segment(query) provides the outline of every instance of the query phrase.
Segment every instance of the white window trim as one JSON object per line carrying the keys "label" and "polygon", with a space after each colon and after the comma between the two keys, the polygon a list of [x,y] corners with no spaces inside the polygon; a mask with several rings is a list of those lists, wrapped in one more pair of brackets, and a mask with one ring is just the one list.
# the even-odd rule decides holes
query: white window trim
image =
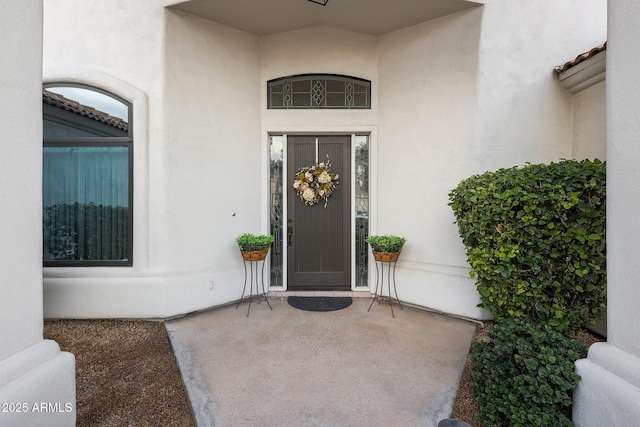
{"label": "white window trim", "polygon": [[84,275],[83,271],[89,269],[94,275],[98,268],[103,272],[109,271],[108,276],[122,274],[126,271],[147,269],[149,265],[149,173],[148,151],[149,131],[149,118],[148,97],[146,93],[128,83],[107,74],[94,70],[73,67],[75,68],[44,68],[43,73],[43,84],[63,82],[81,84],[91,86],[105,90],[121,97],[131,103],[133,110],[133,162],[134,166],[133,177],[133,267],[48,267],[44,269],[45,276],[69,276]]}
{"label": "white window trim", "polygon": [[[261,208],[262,216],[261,221],[263,233],[268,234],[270,229],[269,202],[270,191],[269,184],[270,169],[269,148],[269,135],[283,135],[285,139],[283,156],[286,160],[286,135],[309,134],[327,135],[336,134],[352,136],[352,142],[355,135],[369,135],[369,230],[371,234],[375,234],[377,230],[377,127],[373,126],[329,126],[262,126],[261,163],[262,167],[261,174],[264,183],[261,193]],[[352,208],[351,219],[352,228],[351,245],[351,291],[367,289],[363,287],[355,288],[355,212]],[[283,251],[283,288],[269,288],[275,291],[287,290],[286,264],[287,260],[287,248],[284,244]],[[283,195],[283,221],[286,216],[286,191]],[[370,289],[372,282],[371,270],[368,279]],[[352,145],[351,161],[355,162],[355,158]],[[284,186],[287,182],[286,171],[283,181]],[[354,186],[353,175],[350,179],[350,184]],[[283,169],[285,172],[287,166],[283,164]],[[352,198],[356,196],[352,190]],[[370,259],[369,266],[373,265]],[[286,227],[282,227],[285,233]]]}

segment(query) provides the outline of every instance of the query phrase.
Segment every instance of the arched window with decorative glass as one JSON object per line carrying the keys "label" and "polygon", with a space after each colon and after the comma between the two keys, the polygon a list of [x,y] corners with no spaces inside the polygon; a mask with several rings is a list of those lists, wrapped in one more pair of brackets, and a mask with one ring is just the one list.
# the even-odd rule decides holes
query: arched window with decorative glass
{"label": "arched window with decorative glass", "polygon": [[114,94],[91,86],[66,83],[51,83],[43,87],[43,262],[45,266],[132,266],[133,204],[133,163],[132,108],[130,103]]}
{"label": "arched window with decorative glass", "polygon": [[274,79],[267,82],[268,94],[267,109],[371,109],[371,81],[349,76],[322,74],[302,74]]}

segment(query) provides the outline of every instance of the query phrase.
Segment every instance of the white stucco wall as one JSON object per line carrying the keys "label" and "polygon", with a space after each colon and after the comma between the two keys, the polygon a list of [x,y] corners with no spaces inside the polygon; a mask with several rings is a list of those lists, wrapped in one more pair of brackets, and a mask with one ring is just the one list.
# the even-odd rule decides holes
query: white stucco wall
{"label": "white stucco wall", "polygon": [[[217,305],[240,298],[243,274],[242,263],[235,238],[246,232],[257,234],[268,231],[261,229],[261,220],[264,209],[261,205],[262,176],[261,161],[259,55],[259,40],[256,36],[182,13],[168,11],[166,17],[165,96],[164,113],[166,132],[164,151],[164,167],[166,175],[166,216],[161,227],[164,235],[165,253],[160,262],[168,268],[167,289],[169,301],[182,300],[185,304],[179,309],[188,311]],[[213,280],[213,289],[209,289],[209,280]]]}
{"label": "white stucco wall", "polygon": [[379,140],[377,156],[378,202],[378,221],[375,225],[377,233],[402,235],[408,239],[399,264],[398,278],[400,298],[423,306],[476,318],[488,316],[476,307],[479,301],[473,280],[469,279],[465,255],[448,201],[448,194],[460,181],[475,172],[473,146],[475,134],[478,50],[482,9],[476,8],[389,34],[381,38],[379,46]]}
{"label": "white stucco wall", "polygon": [[573,98],[573,153],[572,157],[579,160],[586,159],[592,159],[606,160],[606,126],[605,83],[604,81],[597,84],[575,94]]}
{"label": "white stucco wall", "polygon": [[640,84],[637,77],[637,70],[640,65],[640,53],[637,48],[637,41],[640,37],[640,30],[635,19],[640,13],[640,4],[634,0],[609,0],[609,30],[607,52],[606,106],[607,110],[607,269],[608,281],[607,342],[592,346],[587,358],[576,362],[577,372],[582,378],[574,394],[574,422],[580,427],[611,425],[640,425],[640,318],[638,309],[640,305],[640,289],[638,285],[640,248],[637,244],[640,234],[640,225],[637,220],[637,213],[640,208],[640,189],[637,185],[637,170],[640,159],[640,147],[636,141],[640,130]]}
{"label": "white stucco wall", "polygon": [[[162,8],[162,0],[114,6],[78,0],[65,0],[45,9],[45,80],[50,81],[63,78],[102,86],[134,102],[135,124],[134,207],[134,267],[117,269],[47,268],[44,272],[46,317],[168,317],[232,301],[240,296],[243,273],[234,238],[245,232],[267,232],[267,145],[269,133],[368,133],[371,138],[371,232],[401,234],[409,239],[398,269],[399,295],[407,302],[470,317],[485,318],[489,315],[475,306],[479,301],[448,202],[448,192],[467,176],[492,168],[572,156],[571,96],[550,77],[553,67],[603,39],[586,31],[589,26],[601,31],[603,18],[594,18],[604,0],[545,2],[493,0],[482,6],[377,37],[323,27],[310,28],[262,38],[199,18]],[[266,81],[293,74],[318,72],[350,75],[372,80],[372,110],[266,110]],[[584,23],[560,40],[554,31],[577,16]]]}
{"label": "white stucco wall", "polygon": [[[244,232],[259,232],[261,215],[260,196],[260,102],[258,37],[190,16],[163,9],[160,1],[118,6],[70,0],[45,9],[45,80],[87,83],[110,91],[134,103],[134,260],[131,268],[44,268],[45,317],[99,318],[120,317],[165,318],[225,303],[240,297],[243,267],[233,239]],[[59,31],[60,22],[65,22],[66,32]]]}
{"label": "white stucco wall", "polygon": [[[404,235],[409,240],[398,265],[397,279],[400,298],[411,303],[470,317],[487,317],[476,305],[479,301],[467,268],[451,210],[447,207],[447,194],[458,182],[465,167],[453,171],[450,166],[454,158],[461,164],[469,161],[464,154],[473,141],[475,84],[480,13],[479,9],[398,31],[379,38],[319,27],[266,37],[261,40],[262,104],[266,102],[266,80],[289,75],[316,72],[350,75],[372,80],[372,110],[331,111],[326,110],[262,110],[263,138],[270,132],[343,132],[370,133],[372,146],[371,227],[373,233],[390,233]],[[401,184],[410,169],[417,171],[412,180],[414,187],[405,187]]]}
{"label": "white stucco wall", "polygon": [[476,152],[482,169],[489,170],[529,163],[540,163],[572,157],[571,131],[571,95],[551,77],[554,67],[564,63],[578,53],[587,51],[606,40],[606,0],[544,0],[532,2],[525,0],[486,0],[484,6],[478,79],[478,125]]}
{"label": "white stucco wall", "polygon": [[331,132],[337,130],[355,129],[363,126],[376,127],[378,106],[376,86],[372,83],[372,110],[266,110],[266,82],[272,79],[296,74],[315,73],[342,74],[361,78],[377,82],[376,48],[378,38],[325,27],[316,27],[307,29],[269,36],[261,39],[260,63],[260,72],[261,92],[260,97],[263,129],[274,132],[319,131]]}
{"label": "white stucco wall", "polygon": [[134,114],[134,203],[133,268],[45,268],[43,273],[44,287],[44,314],[45,318],[138,317],[161,317],[165,311],[165,287],[162,264],[158,262],[165,247],[163,234],[154,231],[162,228],[161,220],[165,214],[166,198],[162,196],[165,178],[162,147],[165,133],[162,112],[164,44],[164,13],[159,0],[140,3],[106,3],[66,0],[54,3],[46,2],[44,10],[44,37],[43,78],[45,82],[67,81],[92,85],[112,92],[132,102]]}
{"label": "white stucco wall", "polygon": [[[0,68],[2,99],[11,100],[0,104],[0,140],[4,154],[0,158],[0,167],[3,177],[0,183],[0,216],[5,224],[0,231],[0,264],[4,283],[0,288],[0,301],[4,302],[0,315],[0,360],[16,353],[42,339],[42,294],[40,270],[41,260],[41,232],[34,225],[41,223],[41,147],[42,123],[34,123],[32,116],[37,117],[41,109],[33,100],[40,88],[41,44],[39,40],[41,28],[41,5],[21,8],[15,0],[7,5],[8,10],[0,16],[0,28],[5,40],[17,40],[25,36],[24,43],[3,44],[2,49],[3,64]],[[34,31],[27,37],[23,28],[28,24],[34,26]],[[25,13],[25,20],[15,20],[21,13]]]}
{"label": "white stucco wall", "polygon": [[636,2],[625,0],[611,0],[611,31],[609,36],[612,46],[608,48],[607,77],[607,145],[608,167],[607,215],[608,287],[608,324],[610,331],[608,342],[633,355],[640,356],[640,317],[637,312],[640,305],[640,288],[637,284],[640,273],[640,265],[636,262],[640,257],[640,248],[637,244],[640,233],[640,224],[635,218],[640,206],[640,189],[637,185],[637,170],[640,157],[640,146],[637,141],[640,130],[640,83],[637,76],[637,71],[640,64],[640,53],[635,42],[640,38],[640,28],[636,26],[633,17],[640,13],[640,5]]}
{"label": "white stucco wall", "polygon": [[[0,401],[3,405],[0,414],[0,425],[74,426],[75,422],[75,394],[74,357],[69,353],[62,353],[55,342],[43,339],[42,304],[41,250],[42,244],[41,227],[42,125],[41,118],[42,16],[42,3],[37,1],[27,2],[14,0],[3,2],[0,17],[0,39],[5,41],[0,47],[0,96],[5,101],[0,104],[0,142],[3,154],[0,158],[0,217],[4,223],[0,233],[0,269],[3,273],[0,290]],[[69,404],[69,411],[60,413],[42,413],[34,411],[33,405],[42,402]],[[9,406],[19,402],[21,407]]]}

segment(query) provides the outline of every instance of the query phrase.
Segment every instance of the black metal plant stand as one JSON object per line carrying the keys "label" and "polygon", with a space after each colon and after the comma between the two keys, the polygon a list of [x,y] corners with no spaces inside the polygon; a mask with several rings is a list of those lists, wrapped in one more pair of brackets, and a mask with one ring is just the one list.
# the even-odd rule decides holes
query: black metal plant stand
{"label": "black metal plant stand", "polygon": [[[249,302],[247,313],[247,317],[249,317],[250,310],[252,301],[257,300],[259,304],[261,300],[266,301],[271,311],[272,308],[268,300],[264,285],[264,270],[267,250],[260,254],[257,250],[253,252],[242,252],[244,267],[244,283],[242,295],[236,306],[236,310],[242,302]],[[249,293],[245,298],[245,294],[248,275],[249,277],[250,287]],[[262,293],[259,292],[258,281],[259,281],[262,288]],[[247,264],[249,264],[249,275],[247,273]],[[262,262],[261,268],[259,268],[259,263]],[[253,290],[255,283],[255,295]],[[258,274],[260,275],[259,280],[258,279]]]}
{"label": "black metal plant stand", "polygon": [[[393,304],[398,304],[403,311],[403,307],[398,298],[396,286],[395,273],[397,260],[399,256],[399,253],[380,253],[374,252],[374,256],[376,268],[376,285],[374,294],[369,308],[367,311],[369,312],[374,303],[378,301],[378,305],[383,304],[387,304],[390,306],[392,317],[395,318],[393,308]],[[387,289],[387,296],[384,295],[385,275],[385,265],[387,272],[386,279]],[[391,284],[393,284],[393,290],[396,297],[392,297],[391,292]]]}

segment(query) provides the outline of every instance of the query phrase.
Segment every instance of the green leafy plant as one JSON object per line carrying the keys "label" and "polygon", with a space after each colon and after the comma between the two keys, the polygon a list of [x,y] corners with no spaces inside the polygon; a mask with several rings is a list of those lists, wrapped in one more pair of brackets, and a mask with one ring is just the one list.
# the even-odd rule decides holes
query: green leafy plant
{"label": "green leafy plant", "polygon": [[270,247],[274,240],[273,236],[269,235],[254,235],[249,233],[245,233],[237,238],[236,241],[240,247],[240,251],[256,251],[268,249]]}
{"label": "green leafy plant", "polygon": [[489,309],[497,320],[524,316],[560,329],[574,330],[601,319],[605,312],[606,292],[605,215],[605,164],[599,161],[567,161],[544,165],[529,165],[519,168],[503,169],[474,176],[463,181],[448,195],[466,251],[472,277],[477,277],[477,286],[481,299],[480,306]]}
{"label": "green leafy plant", "polygon": [[572,392],[580,378],[574,371],[574,362],[586,355],[586,347],[577,341],[567,337],[547,325],[537,325],[529,319],[512,319],[491,325],[489,335],[490,341],[475,342],[471,351],[473,393],[480,408],[476,418],[483,426],[492,427],[542,426],[572,426],[571,417]]}
{"label": "green leafy plant", "polygon": [[406,241],[406,239],[402,237],[393,235],[369,235],[365,240],[371,247],[373,251],[387,253],[400,252]]}

